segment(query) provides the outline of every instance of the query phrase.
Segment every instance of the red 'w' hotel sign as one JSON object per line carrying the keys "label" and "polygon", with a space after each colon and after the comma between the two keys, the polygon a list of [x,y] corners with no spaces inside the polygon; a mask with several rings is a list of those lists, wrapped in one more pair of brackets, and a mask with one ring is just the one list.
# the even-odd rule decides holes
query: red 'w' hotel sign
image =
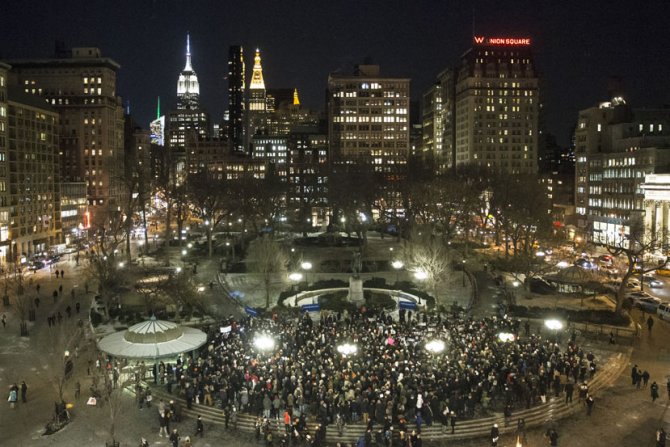
{"label": "red 'w' hotel sign", "polygon": [[475,44],[497,45],[514,46],[528,46],[532,43],[530,38],[517,38],[497,37],[493,37],[475,36],[474,39]]}

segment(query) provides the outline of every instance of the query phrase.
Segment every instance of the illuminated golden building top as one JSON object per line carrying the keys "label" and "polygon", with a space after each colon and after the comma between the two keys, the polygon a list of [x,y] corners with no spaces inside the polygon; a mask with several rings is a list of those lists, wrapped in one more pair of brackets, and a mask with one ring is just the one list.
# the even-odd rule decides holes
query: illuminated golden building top
{"label": "illuminated golden building top", "polygon": [[252,77],[249,88],[252,89],[260,89],[264,90],[265,86],[263,78],[262,66],[261,63],[260,50],[256,49],[254,61],[254,65],[252,75]]}

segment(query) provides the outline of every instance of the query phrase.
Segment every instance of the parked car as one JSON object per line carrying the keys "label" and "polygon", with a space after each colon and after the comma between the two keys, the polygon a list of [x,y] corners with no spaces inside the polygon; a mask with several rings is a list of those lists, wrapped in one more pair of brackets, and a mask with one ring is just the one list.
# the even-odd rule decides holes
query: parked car
{"label": "parked car", "polygon": [[574,265],[586,270],[598,270],[598,268],[597,264],[593,263],[587,259],[581,258],[574,262]]}
{"label": "parked car", "polygon": [[30,270],[34,272],[43,268],[47,266],[46,265],[43,261],[35,261],[31,264],[30,269]]}
{"label": "parked car", "polygon": [[659,298],[650,296],[642,298],[633,301],[633,306],[643,310],[650,313],[656,313],[658,308],[662,302]]}
{"label": "parked car", "polygon": [[670,267],[666,266],[663,267],[658,269],[657,268],[656,273],[657,275],[662,276],[670,277]]}

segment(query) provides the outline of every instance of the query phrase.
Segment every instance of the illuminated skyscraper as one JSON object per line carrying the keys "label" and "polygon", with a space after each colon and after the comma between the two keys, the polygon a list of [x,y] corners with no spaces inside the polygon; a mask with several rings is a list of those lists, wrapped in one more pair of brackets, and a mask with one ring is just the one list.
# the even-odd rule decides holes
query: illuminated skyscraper
{"label": "illuminated skyscraper", "polygon": [[[433,132],[441,127],[443,132],[440,151],[439,138],[432,137],[435,156],[441,158],[440,165],[452,167],[463,164],[475,164],[510,173],[536,173],[538,168],[537,164],[540,104],[538,78],[533,61],[530,38],[490,38],[476,36],[474,40],[474,46],[464,54],[456,67],[445,70],[438,77],[438,84],[424,95],[424,117],[435,100],[425,101],[439,89],[441,97],[441,121],[424,127],[424,132]],[[431,140],[431,135],[424,135],[424,143]]]}
{"label": "illuminated skyscraper", "polygon": [[260,50],[257,49],[255,55],[251,81],[250,80],[248,95],[247,122],[248,122],[246,135],[248,148],[253,137],[257,133],[262,134],[266,132],[267,120],[267,94],[263,77],[263,72],[261,62]]}
{"label": "illuminated skyscraper", "polygon": [[192,66],[191,57],[190,36],[187,34],[186,55],[186,61],[185,66],[179,76],[177,86],[177,110],[170,112],[167,119],[168,133],[168,145],[171,152],[171,164],[169,168],[177,177],[177,182],[183,176],[185,168],[185,148],[189,132],[197,138],[206,138],[209,134],[209,116],[200,106],[199,98],[200,92],[197,76]]}
{"label": "illuminated skyscraper", "polygon": [[195,72],[192,67],[191,61],[190,40],[190,35],[187,34],[186,61],[185,66],[178,79],[177,90],[177,109],[199,109],[199,97],[200,93],[198,80]]}
{"label": "illuminated skyscraper", "polygon": [[245,153],[245,78],[245,66],[243,48],[241,45],[229,46],[228,69],[228,127],[227,131],[229,143],[232,153]]}

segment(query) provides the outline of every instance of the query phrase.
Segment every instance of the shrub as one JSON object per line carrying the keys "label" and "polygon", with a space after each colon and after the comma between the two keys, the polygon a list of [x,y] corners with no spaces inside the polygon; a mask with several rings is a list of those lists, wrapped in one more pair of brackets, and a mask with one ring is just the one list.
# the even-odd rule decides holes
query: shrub
{"label": "shrub", "polygon": [[363,287],[372,288],[387,288],[386,279],[384,278],[378,277],[374,277],[372,278],[367,280],[363,282]]}
{"label": "shrub", "polygon": [[348,301],[347,299],[348,291],[342,291],[338,292],[321,295],[319,298],[319,302],[322,310],[329,310],[335,312],[341,312],[345,311],[354,312],[358,309],[355,304]]}
{"label": "shrub", "polygon": [[384,293],[377,293],[368,291],[364,291],[366,302],[367,307],[376,311],[391,309],[393,309],[396,307],[396,303],[394,299],[389,295]]}

